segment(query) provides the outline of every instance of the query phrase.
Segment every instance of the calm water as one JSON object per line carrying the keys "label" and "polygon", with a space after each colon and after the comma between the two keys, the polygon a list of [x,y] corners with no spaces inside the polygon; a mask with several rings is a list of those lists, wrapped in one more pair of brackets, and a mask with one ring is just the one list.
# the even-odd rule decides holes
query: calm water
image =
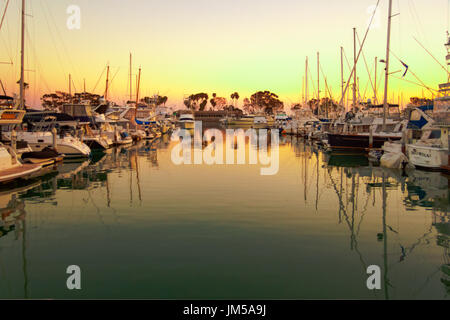
{"label": "calm water", "polygon": [[[144,143],[127,148],[112,150],[89,161],[76,163],[64,163],[41,180],[10,190],[0,190],[0,205],[2,216],[0,247],[0,298],[289,298],[448,299],[450,291],[449,271],[449,197],[448,180],[440,174],[417,171],[405,173],[370,166],[365,158],[325,154],[295,138],[283,139],[280,148],[280,170],[276,176],[260,176],[260,165],[219,166],[197,165],[174,165],[171,160],[171,150],[175,144],[166,137],[152,144]],[[382,291],[369,291],[366,286],[366,267],[378,264],[382,269]],[[82,291],[69,291],[66,287],[66,267],[73,264],[81,266]],[[386,208],[383,216],[383,194],[386,200]]]}

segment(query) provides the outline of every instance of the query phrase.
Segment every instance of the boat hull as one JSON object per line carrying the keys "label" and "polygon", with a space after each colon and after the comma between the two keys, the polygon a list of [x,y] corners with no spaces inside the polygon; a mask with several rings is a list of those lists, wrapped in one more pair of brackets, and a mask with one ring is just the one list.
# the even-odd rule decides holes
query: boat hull
{"label": "boat hull", "polygon": [[441,169],[441,167],[449,165],[448,158],[448,149],[414,145],[407,145],[406,148],[407,155],[411,163],[412,164],[417,167],[426,169],[437,170]]}
{"label": "boat hull", "polygon": [[96,139],[86,139],[83,141],[91,150],[95,150],[97,151],[102,150],[100,151],[107,150],[109,147],[109,145],[105,143],[101,142]]}
{"label": "boat hull", "polygon": [[0,170],[0,183],[2,184],[6,184],[18,179],[26,179],[31,177],[42,169],[42,166],[38,164],[22,164],[24,165],[20,165],[8,169]]}
{"label": "boat hull", "polygon": [[368,135],[358,135],[336,134],[328,134],[328,143],[330,148],[334,150],[345,150],[358,151],[365,152],[371,149],[381,149],[385,142],[390,141],[397,141],[401,139],[400,137],[380,136],[373,136],[373,142],[371,147],[370,143],[370,139]]}

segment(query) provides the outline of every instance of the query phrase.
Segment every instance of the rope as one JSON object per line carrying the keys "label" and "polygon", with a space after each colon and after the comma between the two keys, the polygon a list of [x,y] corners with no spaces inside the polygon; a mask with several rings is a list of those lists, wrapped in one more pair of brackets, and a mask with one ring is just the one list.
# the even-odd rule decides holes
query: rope
{"label": "rope", "polygon": [[[374,90],[375,93],[375,88],[374,84],[372,80],[371,74],[371,70],[370,72],[368,66],[365,56],[365,55],[363,51],[361,51],[362,53],[363,59],[366,67],[367,73],[368,71],[369,80],[373,90]],[[358,41],[359,45],[361,46],[361,45],[358,33],[356,33],[356,34]],[[365,97],[365,92],[364,95]],[[366,89],[367,91],[367,88]]]}
{"label": "rope", "polygon": [[449,77],[450,75],[450,74],[448,70],[432,55],[430,51],[425,48],[415,37],[413,37],[416,42],[433,58],[441,67],[447,74]]}
{"label": "rope", "polygon": [[9,3],[9,0],[7,0],[6,4],[2,17],[0,24],[0,32],[1,30],[4,20],[8,7]]}
{"label": "rope", "polygon": [[[362,44],[360,47],[359,53],[358,53],[355,65],[354,65],[350,76],[347,82],[346,87],[344,91],[344,96],[347,91],[349,86],[349,84],[354,72],[355,72],[356,64],[358,61],[364,45],[367,38],[368,34],[373,22],[373,20],[376,14],[377,10],[379,6],[380,0],[378,0],[374,12],[372,16],[369,24],[366,31]],[[342,98],[339,104],[342,105],[343,101],[343,98]]]}
{"label": "rope", "polygon": [[[430,91],[433,96],[434,94],[431,89],[432,88],[430,88],[423,83],[415,74],[411,69],[412,68],[408,68],[408,70],[416,79],[417,80],[421,83],[421,85],[429,91]],[[392,50],[390,50],[390,53],[398,60],[401,64],[402,62]]]}

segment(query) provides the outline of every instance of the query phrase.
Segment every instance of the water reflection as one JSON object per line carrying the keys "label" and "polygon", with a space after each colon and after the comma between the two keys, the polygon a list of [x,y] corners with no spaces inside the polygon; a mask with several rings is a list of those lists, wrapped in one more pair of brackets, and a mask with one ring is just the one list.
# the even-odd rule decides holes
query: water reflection
{"label": "water reflection", "polygon": [[[105,288],[86,292],[84,297],[211,298],[232,297],[235,292],[239,297],[308,298],[362,298],[385,299],[420,298],[449,298],[449,190],[447,177],[435,172],[389,170],[374,166],[364,157],[325,153],[317,147],[294,137],[283,137],[280,141],[280,174],[264,181],[250,165],[231,168],[221,166],[179,167],[170,162],[170,152],[173,144],[167,135],[158,140],[112,150],[83,162],[66,162],[55,168],[51,168],[45,177],[0,193],[1,220],[0,227],[0,283],[0,298],[26,297],[43,298],[73,297],[61,287],[65,276],[50,273],[55,259],[62,265],[68,261],[60,248],[51,259],[46,259],[55,240],[77,252],[77,257],[88,265],[105,263],[108,273],[104,276],[105,268],[89,278],[92,286],[98,277]],[[370,292],[365,288],[366,268],[376,263],[383,269],[383,291]],[[227,255],[229,259],[209,269],[213,281],[186,284],[194,272],[205,273],[205,260],[218,259],[217,252]],[[148,266],[159,280],[152,279],[153,291],[149,291],[149,280],[139,273],[140,265],[146,265],[151,262]],[[327,276],[315,270],[323,268],[319,263],[341,265],[343,270]],[[250,241],[242,243],[255,251],[243,253],[231,243],[233,237]],[[186,243],[195,243],[190,252],[198,261],[178,259],[186,253]],[[255,287],[227,280],[241,275]],[[123,258],[128,269],[104,262]],[[183,287],[170,283],[170,290],[164,288],[169,277],[176,277]],[[137,279],[127,292],[127,280],[135,274]],[[47,289],[37,286],[41,278],[51,283]],[[220,189],[204,187],[208,178]],[[256,272],[252,263],[265,266],[262,273]],[[289,269],[280,262],[288,258],[294,268]],[[113,290],[116,279],[124,289],[120,292]],[[102,258],[88,255],[90,245]],[[312,264],[311,270],[301,266],[305,259]],[[247,186],[240,176],[255,180]],[[218,284],[222,285],[218,292],[207,291]],[[77,242],[70,238],[72,230],[78,234]],[[21,291],[12,279],[23,281]],[[105,243],[123,254],[110,252]],[[120,242],[126,242],[126,251],[121,251]],[[21,277],[15,269],[20,263],[22,272]],[[304,284],[315,283],[318,291]],[[197,285],[203,289],[197,293],[192,287]],[[271,187],[270,191],[262,189],[264,183]],[[16,250],[20,251],[22,258],[19,263]],[[123,277],[117,280],[116,268]],[[35,254],[29,257],[29,246]],[[289,288],[288,283],[299,284]],[[147,290],[135,289],[141,285]],[[147,252],[145,257],[138,254]]]}

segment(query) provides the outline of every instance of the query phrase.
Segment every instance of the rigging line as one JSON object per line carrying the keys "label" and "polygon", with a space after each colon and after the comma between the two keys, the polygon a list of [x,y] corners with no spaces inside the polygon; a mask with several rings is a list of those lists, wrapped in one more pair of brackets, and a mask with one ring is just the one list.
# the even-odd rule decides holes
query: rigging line
{"label": "rigging line", "polygon": [[344,58],[345,58],[347,64],[348,70],[351,70],[351,67],[347,56],[345,52],[345,49],[343,49]]}
{"label": "rigging line", "polygon": [[[120,69],[119,67],[113,76],[109,83],[109,89],[112,89],[112,84],[118,73]],[[106,94],[106,89],[105,92]]]}
{"label": "rigging line", "polygon": [[317,91],[315,87],[315,81],[313,80],[311,71],[310,71],[308,67],[308,71],[310,78],[313,88],[313,92],[311,101],[313,98],[314,100],[314,95]]}
{"label": "rigging line", "polygon": [[9,2],[9,0],[7,0],[5,8],[0,22],[0,32],[4,21],[4,19],[8,8]]}
{"label": "rigging line", "polygon": [[78,68],[75,68],[72,60],[66,45],[64,39],[61,35],[60,31],[57,24],[56,23],[53,15],[47,2],[47,0],[42,1],[44,2],[47,8],[49,15],[54,26],[54,29],[62,47],[65,54],[73,71],[73,73],[79,80],[79,76],[77,73]]}
{"label": "rigging line", "polygon": [[420,17],[416,8],[414,0],[410,0],[410,6],[412,9],[414,15],[413,18],[414,19],[416,20],[416,24],[418,29],[418,33],[420,34],[421,38],[425,40],[426,43],[427,41],[427,37],[424,36],[423,29],[424,31],[423,25],[420,19]]}
{"label": "rigging line", "polygon": [[97,82],[94,87],[92,91],[92,93],[94,93],[100,81],[103,76],[104,72],[105,72],[107,67],[105,66],[100,76],[97,81]]}
{"label": "rigging line", "polygon": [[[433,94],[434,94],[431,89],[422,82],[410,68],[408,68],[408,70],[422,85],[424,87]],[[398,60],[399,60],[399,62],[403,64],[402,62],[395,53],[390,50],[391,54]]]}
{"label": "rigging line", "polygon": [[[367,81],[364,92],[362,98],[360,94],[360,99],[363,98],[363,100],[367,100],[365,99],[366,97],[367,91],[369,86],[369,82],[371,81]],[[358,92],[360,92],[359,90],[359,86],[358,88]]]}
{"label": "rigging line", "polygon": [[[50,36],[52,40],[52,43],[55,49],[55,51],[59,64],[60,67],[63,74],[67,74],[67,73],[62,62],[62,60],[58,49],[56,45],[56,41],[52,31],[52,29],[49,23],[49,18],[48,20],[47,14],[45,10],[43,10],[44,17],[49,31]],[[44,6],[43,7],[44,9]]]}
{"label": "rigging line", "polygon": [[[37,66],[37,67],[39,70],[43,70],[42,65],[41,67],[40,61],[36,53],[35,43],[32,41],[31,41],[27,28],[26,32],[29,42],[30,47],[34,57],[34,61]],[[44,84],[50,92],[50,90],[48,84],[42,74],[42,72],[39,72],[39,76],[42,83],[43,82]]]}
{"label": "rigging line", "polygon": [[78,91],[76,87],[75,83],[73,79],[73,77],[71,77],[71,82],[74,88],[74,93],[76,93]]}
{"label": "rigging line", "polygon": [[1,34],[0,35],[2,40],[5,48],[6,48],[7,54],[10,62],[8,63],[1,63],[4,64],[8,64],[13,65],[13,58],[11,40],[10,36],[8,20],[4,20],[6,16],[6,10],[8,6],[9,0],[8,0],[8,4],[7,2],[5,9],[0,25],[0,30],[4,22],[7,29],[6,33],[7,35],[8,40],[7,42]]}
{"label": "rigging line", "polygon": [[438,90],[431,88],[428,87],[422,84],[415,82],[413,82],[413,81],[398,77],[391,75],[391,77],[396,78],[394,79],[400,80],[416,85],[420,87],[422,87],[428,90],[434,95],[434,93],[430,91],[435,91],[436,93],[440,92]]}
{"label": "rigging line", "polygon": [[328,86],[327,79],[327,77],[326,77],[321,65],[320,63],[320,70],[325,81],[325,87],[329,95],[331,100],[333,99],[332,96],[332,94]]}
{"label": "rigging line", "polygon": [[433,58],[441,67],[447,74],[448,75],[450,75],[450,72],[435,58],[430,51],[423,46],[415,37],[413,37],[416,42]]}
{"label": "rigging line", "polygon": [[[371,28],[374,18],[377,12],[377,10],[379,6],[380,0],[378,0],[373,14],[371,18],[370,22],[365,33],[362,44],[360,47],[355,64],[353,67],[352,71],[346,85],[346,87],[344,91],[344,96],[347,91],[350,83],[350,81],[355,71],[357,62],[359,61],[359,58],[366,40],[369,32]],[[342,105],[343,101],[343,98],[342,98],[339,104],[340,105]]]}
{"label": "rigging line", "polygon": [[[371,85],[373,90],[375,91],[375,87],[373,81],[372,82],[371,72],[368,67],[367,61],[363,50],[362,49],[362,54],[363,58],[366,68],[370,82]],[[361,44],[359,36],[357,32],[356,31],[356,35],[358,40],[359,45],[361,46]]]}

